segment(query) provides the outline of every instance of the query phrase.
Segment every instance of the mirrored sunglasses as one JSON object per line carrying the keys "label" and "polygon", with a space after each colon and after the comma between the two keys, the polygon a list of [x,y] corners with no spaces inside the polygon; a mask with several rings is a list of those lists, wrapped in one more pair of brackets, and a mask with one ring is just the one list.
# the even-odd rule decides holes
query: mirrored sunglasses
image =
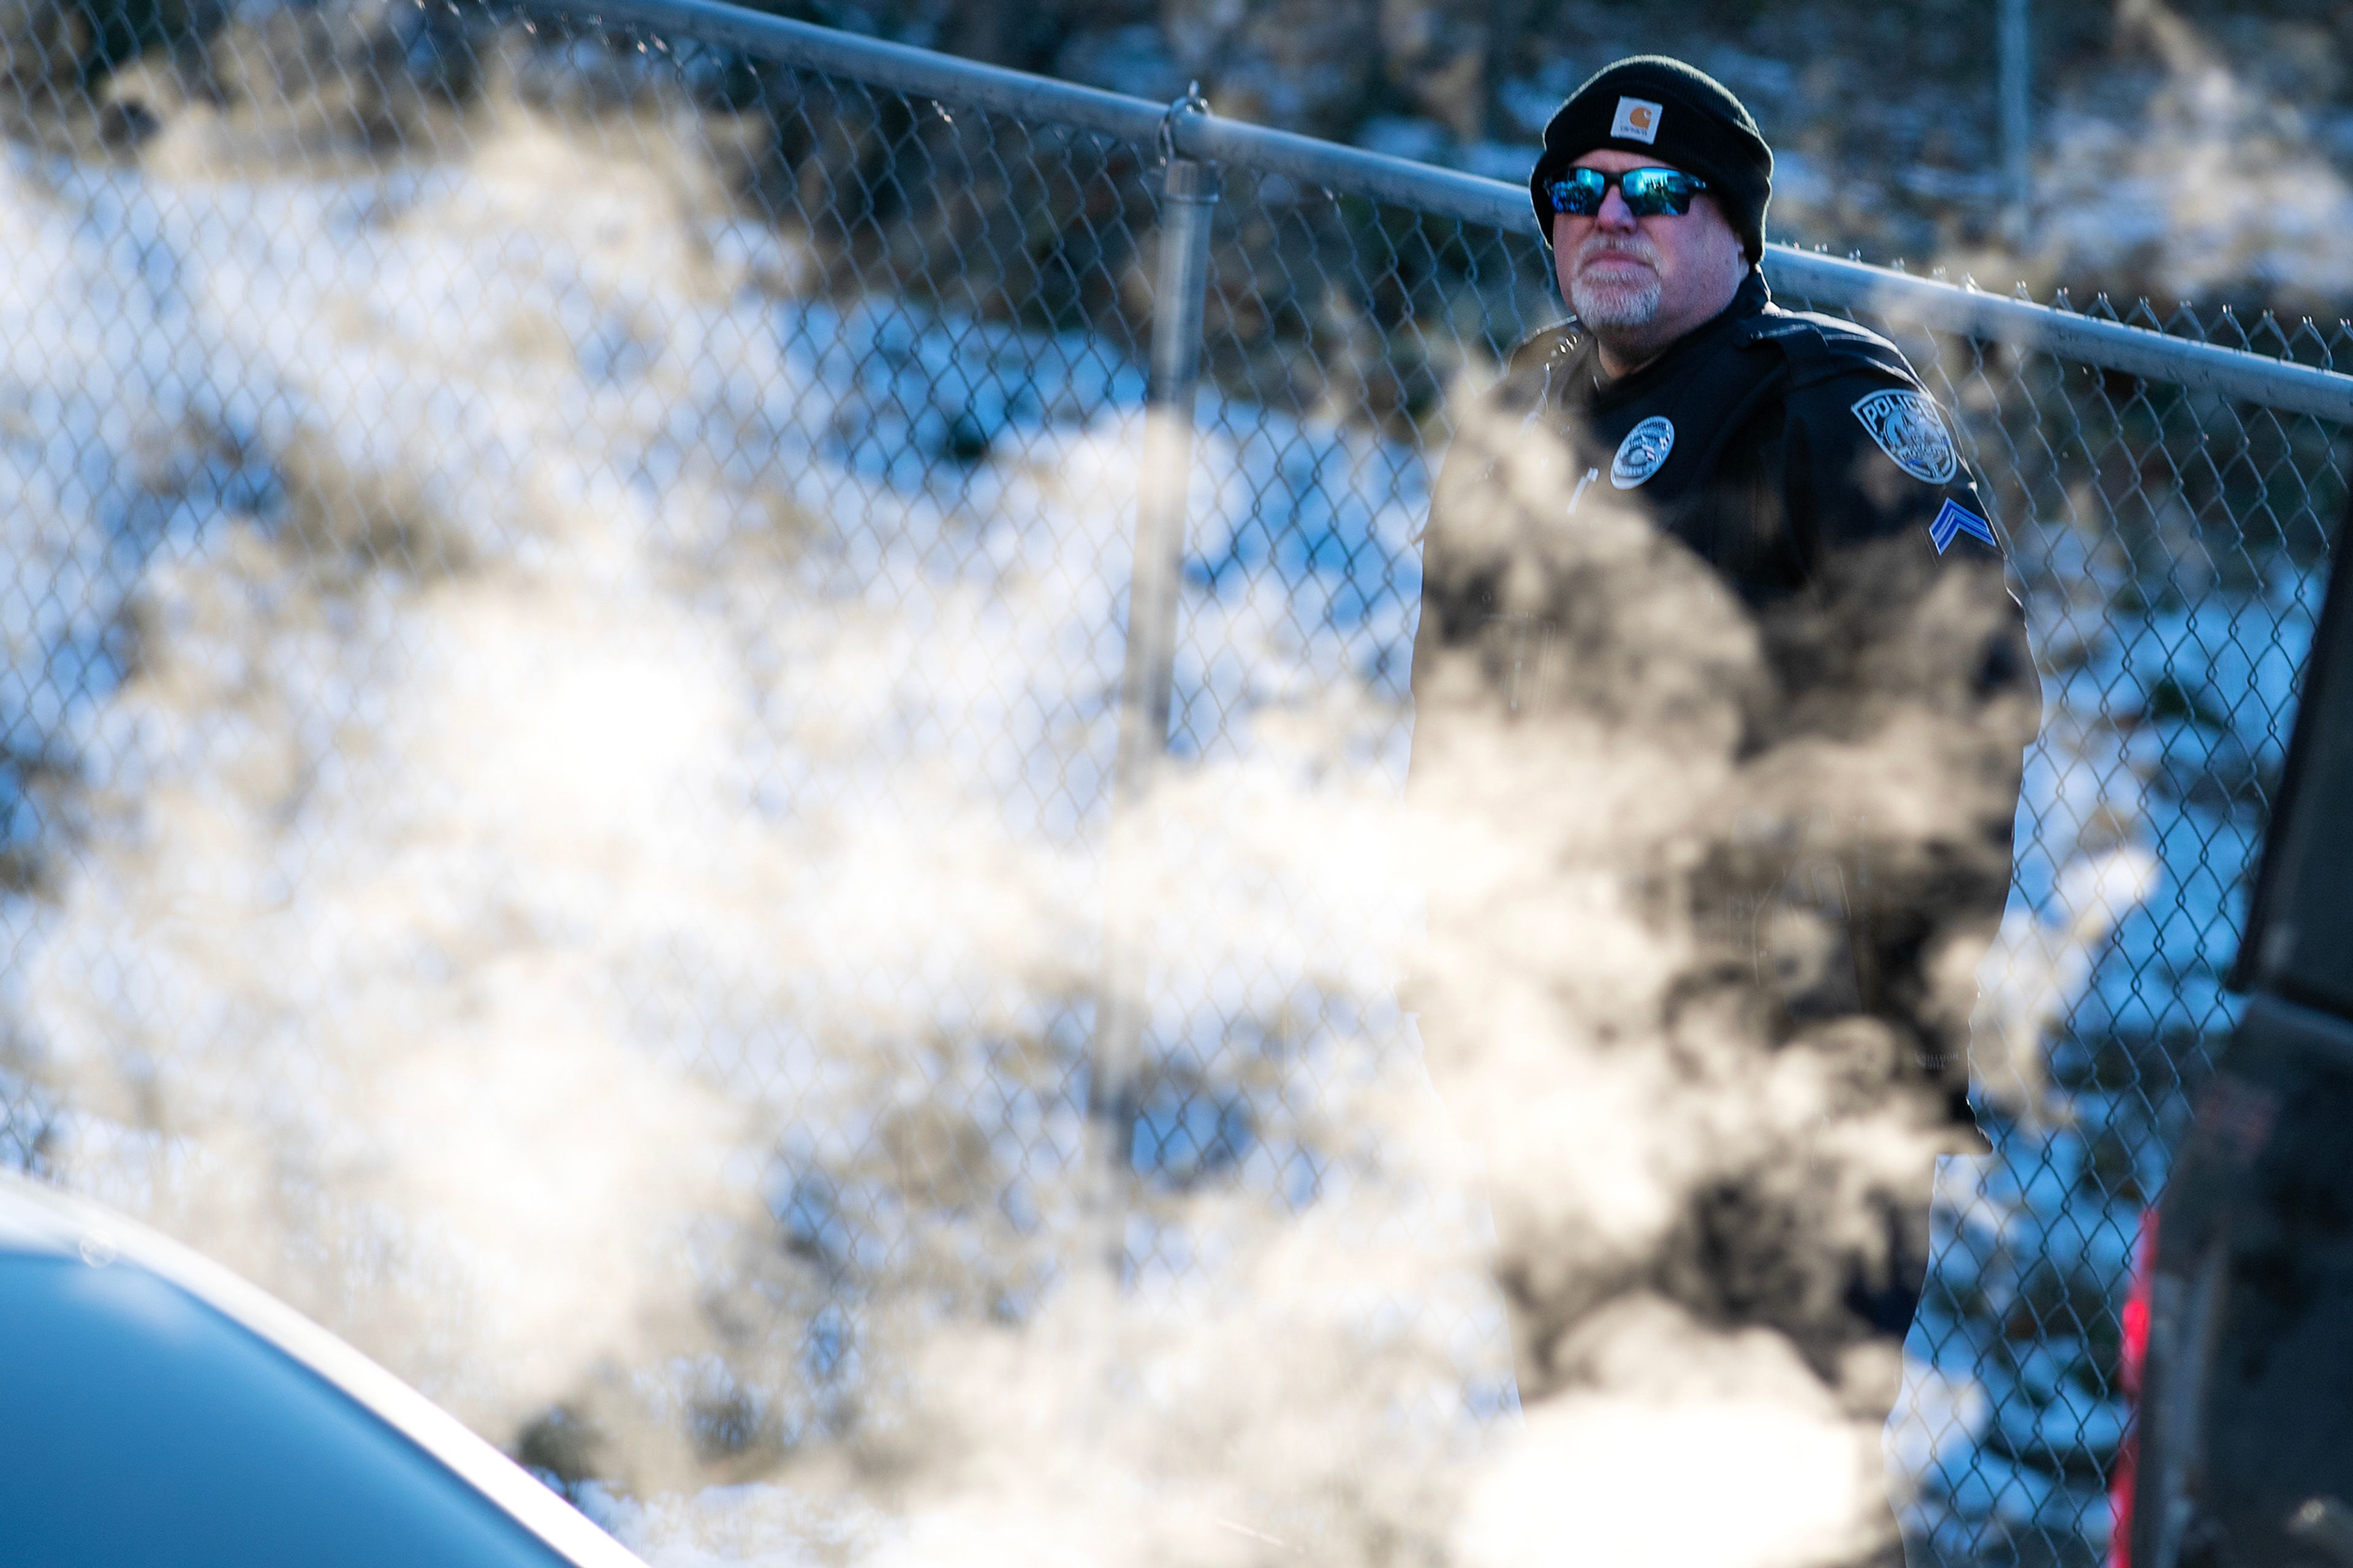
{"label": "mirrored sunglasses", "polygon": [[1630,213],[1637,218],[1670,215],[1687,215],[1694,195],[1708,188],[1706,182],[1678,171],[1659,167],[1644,167],[1609,174],[1588,167],[1567,170],[1547,181],[1544,188],[1555,214],[1590,217],[1598,214],[1609,189],[1618,187]]}

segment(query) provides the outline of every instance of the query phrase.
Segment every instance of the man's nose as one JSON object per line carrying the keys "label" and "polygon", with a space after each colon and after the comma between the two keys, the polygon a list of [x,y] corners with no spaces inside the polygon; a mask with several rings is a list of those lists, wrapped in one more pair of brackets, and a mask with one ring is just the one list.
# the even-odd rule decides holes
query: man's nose
{"label": "man's nose", "polygon": [[1595,216],[1596,225],[1606,229],[1621,232],[1633,230],[1638,227],[1639,221],[1623,200],[1620,188],[1613,184],[1606,190],[1602,203]]}

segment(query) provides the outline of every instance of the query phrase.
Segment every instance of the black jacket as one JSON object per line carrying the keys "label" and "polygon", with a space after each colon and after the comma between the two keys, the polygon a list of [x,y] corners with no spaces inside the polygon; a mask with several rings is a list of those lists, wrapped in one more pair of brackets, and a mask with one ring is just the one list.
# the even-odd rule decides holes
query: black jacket
{"label": "black jacket", "polygon": [[[1950,980],[1957,963],[1989,942],[2006,900],[2022,748],[2032,738],[2040,694],[1997,528],[1940,413],[1894,345],[1847,321],[1779,309],[1753,271],[1730,307],[1644,368],[1616,381],[1602,375],[1594,342],[1572,321],[1515,349],[1492,394],[1464,415],[1433,495],[1414,669],[1416,786],[1445,721],[1430,694],[1450,658],[1476,667],[1482,700],[1520,724],[1559,708],[1651,731],[1725,694],[1718,725],[1746,783],[1692,828],[1697,869],[1678,871],[1690,905],[1769,1001],[1770,1031],[1786,1035],[1826,1016],[1860,1012],[1889,1022],[1954,1123],[1966,1124],[1968,1008]],[[1738,657],[1693,651],[1676,618],[1632,613],[1644,583],[1683,574],[1718,602]],[[1772,936],[1794,909],[1840,927],[1852,955],[1790,974]],[[1641,518],[1663,552],[1630,575],[1578,552],[1606,532],[1601,513]],[[1842,792],[1801,781],[1869,778]]]}

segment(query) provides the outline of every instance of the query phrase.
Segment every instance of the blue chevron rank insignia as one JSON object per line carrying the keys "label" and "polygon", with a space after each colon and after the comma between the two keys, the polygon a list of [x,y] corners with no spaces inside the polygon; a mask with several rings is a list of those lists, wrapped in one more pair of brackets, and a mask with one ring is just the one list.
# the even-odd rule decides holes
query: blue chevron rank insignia
{"label": "blue chevron rank insignia", "polygon": [[1931,523],[1929,531],[1937,552],[1941,557],[1957,535],[1968,534],[1999,552],[2000,545],[1992,528],[1987,521],[1947,498]]}

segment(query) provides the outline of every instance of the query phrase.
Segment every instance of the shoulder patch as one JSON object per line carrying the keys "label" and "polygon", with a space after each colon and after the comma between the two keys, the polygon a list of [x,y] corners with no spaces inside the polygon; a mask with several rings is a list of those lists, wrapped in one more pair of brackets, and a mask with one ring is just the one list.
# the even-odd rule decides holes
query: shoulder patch
{"label": "shoulder patch", "polygon": [[1931,539],[1939,556],[1945,552],[1956,538],[1966,533],[1999,552],[2000,546],[1989,522],[1950,499],[1947,499],[1930,525]]}
{"label": "shoulder patch", "polygon": [[1920,392],[1888,388],[1870,393],[1852,405],[1852,412],[1874,441],[1903,471],[1931,485],[1949,483],[1958,469],[1958,459],[1953,440],[1932,400]]}
{"label": "shoulder patch", "polygon": [[1672,421],[1655,415],[1636,424],[1622,440],[1612,459],[1609,475],[1613,488],[1629,490],[1644,483],[1664,465],[1675,443],[1676,432]]}

